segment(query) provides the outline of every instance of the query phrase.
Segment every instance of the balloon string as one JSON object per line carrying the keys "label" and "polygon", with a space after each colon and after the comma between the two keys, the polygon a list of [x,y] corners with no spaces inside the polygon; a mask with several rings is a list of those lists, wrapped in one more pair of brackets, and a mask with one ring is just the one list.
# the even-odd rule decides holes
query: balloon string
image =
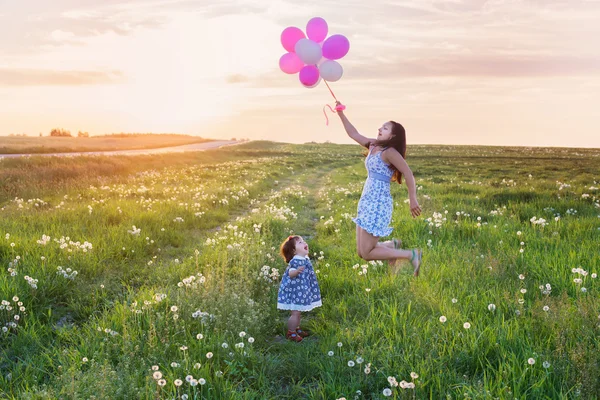
{"label": "balloon string", "polygon": [[323,80],[325,83],[331,94],[337,103],[337,101],[338,101],[335,95],[329,86],[326,80]]}

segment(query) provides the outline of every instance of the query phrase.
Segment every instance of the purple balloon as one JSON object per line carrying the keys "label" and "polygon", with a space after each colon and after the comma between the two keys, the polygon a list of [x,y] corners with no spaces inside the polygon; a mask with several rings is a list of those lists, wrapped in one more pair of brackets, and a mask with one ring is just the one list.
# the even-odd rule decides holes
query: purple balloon
{"label": "purple balloon", "polygon": [[349,49],[349,41],[345,36],[337,34],[330,37],[324,42],[322,47],[323,51],[323,56],[328,59],[332,60],[336,60],[342,58],[348,53]]}
{"label": "purple balloon", "polygon": [[304,86],[309,87],[317,83],[320,77],[318,68],[313,65],[308,65],[303,67],[300,71],[299,76],[300,81]]}
{"label": "purple balloon", "polygon": [[295,27],[288,27],[283,30],[281,37],[281,43],[286,50],[293,53],[296,44],[300,39],[305,38],[304,33],[299,28]]}
{"label": "purple balloon", "polygon": [[322,41],[326,38],[328,31],[328,26],[326,22],[323,18],[317,17],[313,17],[307,24],[306,31],[309,39],[314,41],[318,43]]}
{"label": "purple balloon", "polygon": [[305,64],[298,56],[297,54],[293,53],[286,53],[280,58],[279,63],[280,69],[285,73],[290,74],[294,74],[299,72]]}

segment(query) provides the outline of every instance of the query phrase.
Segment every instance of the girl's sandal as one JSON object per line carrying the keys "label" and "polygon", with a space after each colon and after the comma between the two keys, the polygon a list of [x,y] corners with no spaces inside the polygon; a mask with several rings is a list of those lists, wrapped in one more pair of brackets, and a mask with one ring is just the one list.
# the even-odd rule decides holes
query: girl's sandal
{"label": "girl's sandal", "polygon": [[304,338],[310,336],[310,333],[307,331],[301,330],[299,326],[296,330],[296,332],[300,337]]}
{"label": "girl's sandal", "polygon": [[304,339],[294,331],[292,331],[288,330],[286,334],[286,338],[291,341],[298,342],[300,342]]}
{"label": "girl's sandal", "polygon": [[416,256],[418,263],[416,266],[413,263],[414,271],[414,276],[418,278],[420,270],[421,265],[422,255],[422,250],[420,249],[412,249],[412,258],[410,259],[411,265],[415,259]]}
{"label": "girl's sandal", "polygon": [[402,242],[401,240],[394,238],[393,240],[392,238],[394,249],[396,249],[396,250],[401,248]]}

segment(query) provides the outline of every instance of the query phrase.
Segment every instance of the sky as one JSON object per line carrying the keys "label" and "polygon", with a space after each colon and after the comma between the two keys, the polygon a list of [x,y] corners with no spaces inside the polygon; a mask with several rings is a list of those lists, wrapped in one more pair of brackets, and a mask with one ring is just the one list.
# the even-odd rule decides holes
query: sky
{"label": "sky", "polygon": [[206,137],[264,139],[296,143],[315,142],[351,143],[336,115],[330,114],[330,125],[326,126],[322,108],[334,100],[323,83],[309,90],[300,84],[297,76],[281,73],[277,61],[285,52],[279,40],[282,29],[293,25],[304,30],[309,19],[318,15],[328,21],[330,34],[344,34],[350,41],[350,52],[339,61],[345,70],[342,79],[330,84],[337,98],[347,105],[346,115],[363,135],[374,138],[381,124],[392,119],[405,125],[408,143],[535,146],[600,147],[600,0],[114,0],[0,0],[0,135],[49,133],[55,127],[98,134],[124,132],[185,133]]}

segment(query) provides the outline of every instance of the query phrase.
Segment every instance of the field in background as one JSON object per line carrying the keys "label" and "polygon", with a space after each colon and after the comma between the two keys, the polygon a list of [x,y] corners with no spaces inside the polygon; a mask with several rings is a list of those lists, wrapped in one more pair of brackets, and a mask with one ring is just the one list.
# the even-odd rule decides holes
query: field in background
{"label": "field in background", "polygon": [[[416,176],[423,217],[413,220],[409,215],[405,186],[394,185],[394,234],[408,247],[423,247],[425,252],[421,278],[413,279],[408,265],[396,276],[383,263],[361,261],[355,253],[353,217],[366,174],[359,146],[327,145],[289,145],[252,141],[235,147],[196,153],[125,157],[32,158],[0,161],[0,262],[5,270],[0,276],[0,336],[0,393],[7,398],[187,399],[379,399],[383,398],[516,399],[596,398],[600,390],[600,288],[600,150],[435,146],[410,146],[407,159]],[[277,254],[278,244],[292,232],[306,237],[323,295],[324,306],[304,315],[304,324],[314,335],[299,345],[282,340],[287,313],[276,310],[276,293],[285,265]]]}
{"label": "field in background", "polygon": [[48,136],[38,137],[6,136],[0,136],[0,154],[23,154],[46,153],[125,150],[148,149],[174,146],[204,142],[212,140],[194,136],[171,134],[143,134],[139,135],[122,137],[117,135],[84,137],[52,137]]}

